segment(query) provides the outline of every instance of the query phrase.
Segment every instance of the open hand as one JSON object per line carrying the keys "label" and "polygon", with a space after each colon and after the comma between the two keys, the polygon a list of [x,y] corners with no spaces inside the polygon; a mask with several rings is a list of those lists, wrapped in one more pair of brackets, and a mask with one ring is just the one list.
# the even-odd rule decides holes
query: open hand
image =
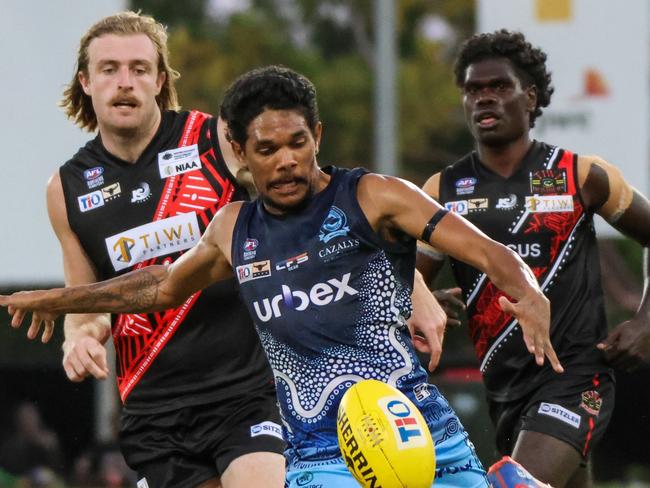
{"label": "open hand", "polygon": [[597,345],[597,348],[603,351],[608,362],[615,367],[629,372],[634,370],[650,357],[650,325],[647,320],[642,317],[634,316],[636,317],[622,323],[613,329],[609,334],[607,338]]}
{"label": "open hand", "polygon": [[433,294],[443,309],[447,316],[447,326],[452,327],[456,327],[461,325],[460,316],[460,311],[464,311],[467,307],[461,298],[461,288],[457,287],[452,288],[433,290]]}
{"label": "open hand", "polygon": [[511,315],[517,319],[522,329],[524,341],[529,352],[535,356],[536,364],[543,366],[545,355],[549,360],[556,373],[562,373],[564,370],[554,350],[550,340],[550,304],[547,298],[541,293],[530,293],[516,303],[512,302],[502,295],[499,299],[499,304],[504,312]]}
{"label": "open hand", "polygon": [[63,345],[63,366],[67,376],[71,381],[76,382],[83,381],[86,377],[91,376],[97,379],[104,379],[108,377],[109,372],[107,362],[106,348],[94,337],[84,336],[72,341],[66,340]]}
{"label": "open hand", "polygon": [[18,292],[8,296],[0,295],[0,306],[6,306],[9,314],[12,316],[11,325],[14,329],[20,327],[27,313],[32,312],[32,319],[27,334],[28,339],[35,339],[43,326],[43,333],[41,339],[43,343],[49,342],[53,334],[55,321],[59,314],[39,309],[39,305],[45,292],[41,291],[26,291],[24,292]]}

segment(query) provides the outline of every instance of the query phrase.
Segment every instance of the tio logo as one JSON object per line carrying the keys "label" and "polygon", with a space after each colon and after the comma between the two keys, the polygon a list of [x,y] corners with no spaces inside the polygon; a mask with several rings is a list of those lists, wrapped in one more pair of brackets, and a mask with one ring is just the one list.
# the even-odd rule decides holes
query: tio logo
{"label": "tio logo", "polygon": [[468,204],[466,200],[462,200],[458,201],[454,201],[446,202],[445,205],[446,210],[461,215],[466,215],[468,212]]}
{"label": "tio logo", "polygon": [[79,207],[81,212],[86,212],[104,205],[104,199],[101,191],[95,191],[78,197],[78,201]]}
{"label": "tio logo", "polygon": [[387,403],[386,408],[394,417],[393,422],[397,429],[402,443],[406,443],[410,442],[412,437],[422,437],[423,433],[415,417],[411,415],[411,411],[408,405],[399,400],[393,400]]}

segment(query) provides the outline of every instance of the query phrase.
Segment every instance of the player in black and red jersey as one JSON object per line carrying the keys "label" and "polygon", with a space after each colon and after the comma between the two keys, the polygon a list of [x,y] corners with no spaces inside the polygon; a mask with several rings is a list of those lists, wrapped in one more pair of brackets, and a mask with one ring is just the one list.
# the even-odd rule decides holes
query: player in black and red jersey
{"label": "player in black and red jersey", "polygon": [[[423,189],[450,210],[462,215],[491,237],[517,252],[533,270],[552,307],[551,340],[566,371],[560,376],[549,368],[537,368],[521,345],[518,322],[498,307],[500,293],[482,272],[452,258],[451,264],[466,301],[470,332],[486,386],[492,420],[496,426],[498,448],[526,467],[534,476],[557,487],[590,487],[589,454],[608,424],[614,405],[613,367],[633,368],[650,355],[650,315],[647,248],[650,243],[650,205],[647,199],[625,181],[618,168],[596,156],[583,156],[530,138],[529,131],[550,101],[553,90],[544,52],[528,43],[522,34],[503,30],[474,36],[463,44],[455,66],[456,82],[461,89],[467,123],[476,143],[476,150],[429,179]],[[607,333],[593,215],[598,213],[614,227],[645,246],[645,297],[635,317]],[[428,278],[434,275],[441,261],[420,260],[420,268]]]}
{"label": "player in black and red jersey", "polygon": [[[169,66],[165,28],[150,17],[128,11],[104,18],[92,26],[80,41],[77,71],[61,102],[68,116],[84,129],[99,132],[51,177],[47,191],[48,211],[63,251],[66,285],[73,285],[106,279],[146,265],[172,262],[197,242],[217,210],[232,200],[248,198],[235,176],[242,169],[223,135],[222,121],[197,111],[178,112],[174,81],[178,74]],[[66,316],[63,366],[71,381],[80,381],[89,376],[102,379],[108,375],[105,343],[112,334],[117,354],[117,380],[123,406],[120,442],[125,459],[139,474],[139,487],[218,487],[283,486],[284,474],[283,442],[271,371],[248,314],[239,300],[235,279],[209,287],[194,295],[177,308],[160,313],[132,315],[87,314]]]}

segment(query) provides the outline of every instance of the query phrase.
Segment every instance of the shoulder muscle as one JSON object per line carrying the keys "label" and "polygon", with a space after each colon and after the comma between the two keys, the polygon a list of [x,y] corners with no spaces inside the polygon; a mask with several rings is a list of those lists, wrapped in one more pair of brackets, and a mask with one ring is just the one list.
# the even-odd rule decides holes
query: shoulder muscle
{"label": "shoulder muscle", "polygon": [[578,161],[578,179],[583,198],[588,208],[594,211],[611,223],[615,223],[627,209],[632,202],[634,191],[632,187],[624,178],[619,168],[597,156],[579,156]]}
{"label": "shoulder muscle", "polygon": [[429,178],[425,183],[422,188],[423,191],[436,200],[440,199],[439,198],[439,193],[441,173],[439,172]]}

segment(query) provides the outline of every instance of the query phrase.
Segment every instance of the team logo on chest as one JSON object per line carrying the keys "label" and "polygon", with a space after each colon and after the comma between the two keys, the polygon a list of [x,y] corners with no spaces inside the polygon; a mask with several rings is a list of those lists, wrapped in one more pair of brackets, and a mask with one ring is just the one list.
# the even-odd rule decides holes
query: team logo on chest
{"label": "team logo on chest", "polygon": [[251,238],[247,238],[243,245],[243,259],[246,260],[253,259],[256,255],[256,250],[259,244],[258,240]]}
{"label": "team logo on chest", "polygon": [[100,186],[104,183],[103,172],[104,174],[104,167],[99,166],[84,170],[84,177],[87,183],[89,189],[91,189]]}
{"label": "team logo on chest", "polygon": [[149,184],[145,182],[141,182],[131,193],[131,203],[143,203],[149,200],[151,196],[151,192],[150,189]]}
{"label": "team logo on chest", "polygon": [[335,206],[331,206],[329,212],[320,229],[319,236],[320,241],[326,243],[330,241],[331,239],[342,236],[346,236],[350,230],[349,226],[347,226],[347,219],[346,214]]}
{"label": "team logo on chest", "polygon": [[565,170],[545,169],[536,171],[530,173],[530,191],[532,194],[545,195],[567,193],[567,179]]}
{"label": "team logo on chest", "polygon": [[503,197],[499,198],[495,207],[496,209],[505,210],[510,210],[514,209],[517,205],[517,195],[513,194],[509,194],[507,197]]}
{"label": "team logo on chest", "polygon": [[198,150],[198,147],[195,143],[194,145],[167,150],[158,154],[158,165],[161,178],[166,178],[191,171],[197,170],[202,168],[202,166]]}
{"label": "team logo on chest", "polygon": [[470,194],[474,192],[475,186],[477,182],[477,179],[473,177],[466,177],[458,179],[455,183],[456,193],[457,195]]}

